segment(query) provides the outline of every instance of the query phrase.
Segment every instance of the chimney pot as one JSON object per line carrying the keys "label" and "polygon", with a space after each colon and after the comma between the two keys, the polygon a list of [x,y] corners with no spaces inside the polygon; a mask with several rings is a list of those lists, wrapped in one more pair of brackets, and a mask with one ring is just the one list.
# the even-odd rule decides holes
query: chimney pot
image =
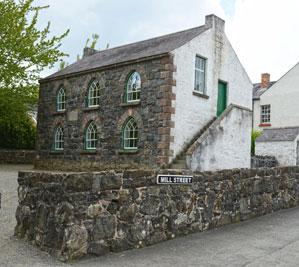
{"label": "chimney pot", "polygon": [[261,88],[265,88],[269,87],[270,79],[270,74],[268,73],[262,73],[261,76]]}

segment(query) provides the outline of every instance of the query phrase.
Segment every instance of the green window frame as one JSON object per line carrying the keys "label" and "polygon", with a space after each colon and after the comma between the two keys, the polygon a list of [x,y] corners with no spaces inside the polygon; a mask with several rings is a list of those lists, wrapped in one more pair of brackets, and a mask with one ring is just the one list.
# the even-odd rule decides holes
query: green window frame
{"label": "green window frame", "polygon": [[63,127],[59,126],[57,128],[56,126],[54,137],[54,150],[59,151],[64,150],[64,131]]}
{"label": "green window frame", "polygon": [[85,131],[84,136],[84,148],[87,150],[95,150],[97,147],[98,140],[97,127],[96,125],[92,120],[88,125]]}
{"label": "green window frame", "polygon": [[142,83],[141,82],[141,78],[140,74],[136,71],[133,71],[129,76],[126,83],[125,89],[124,102],[128,102],[127,103],[140,101],[141,87]]}
{"label": "green window frame", "polygon": [[195,76],[194,87],[194,91],[198,92],[202,94],[206,94],[206,59],[197,55],[195,59]]}
{"label": "green window frame", "polygon": [[65,111],[66,109],[66,95],[65,90],[63,86],[61,86],[58,91],[56,99],[56,103],[57,111]]}
{"label": "green window frame", "polygon": [[87,107],[95,107],[99,106],[100,102],[101,87],[99,81],[98,81],[95,79],[93,79],[89,84],[87,96]]}
{"label": "green window frame", "polygon": [[138,149],[138,145],[139,133],[137,124],[134,118],[130,117],[125,123],[122,129],[122,148],[125,149],[123,150]]}

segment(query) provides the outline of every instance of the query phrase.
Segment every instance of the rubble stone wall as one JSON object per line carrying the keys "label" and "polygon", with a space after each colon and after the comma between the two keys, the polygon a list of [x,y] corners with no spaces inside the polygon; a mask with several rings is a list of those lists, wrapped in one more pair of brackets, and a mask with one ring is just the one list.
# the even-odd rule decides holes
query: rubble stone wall
{"label": "rubble stone wall", "polygon": [[1,149],[0,152],[0,164],[33,164],[35,159],[36,153],[34,150],[5,150]]}
{"label": "rubble stone wall", "polygon": [[277,159],[273,156],[264,156],[256,155],[251,157],[251,167],[254,168],[268,168],[277,167],[279,165]]}
{"label": "rubble stone wall", "polygon": [[[35,165],[37,169],[68,171],[95,171],[120,168],[132,168],[160,166],[166,165],[169,161],[170,133],[171,125],[171,115],[174,111],[171,105],[172,93],[174,64],[172,56],[157,56],[156,58],[94,71],[89,73],[66,77],[41,83],[38,112],[37,145],[37,152],[38,156]],[[122,128],[126,120],[132,116],[136,121],[138,126],[138,150],[123,150],[121,143]],[[129,76],[133,71],[137,71],[141,76],[142,87],[139,102],[128,103],[124,102],[124,96],[126,83]],[[86,107],[86,100],[89,84],[95,78],[101,85],[100,98],[100,105],[96,107]],[[97,146],[95,150],[85,150],[84,145],[84,139],[85,129],[92,120],[96,124],[98,135]],[[54,150],[53,144],[55,131],[58,125],[64,128],[64,150]],[[66,94],[66,110],[62,112],[56,112],[56,102],[57,92],[61,86],[64,86]]]}
{"label": "rubble stone wall", "polygon": [[[60,259],[64,261],[75,259],[88,254],[101,255],[108,253],[147,246],[181,235],[216,228],[226,224],[235,223],[286,208],[298,206],[299,190],[299,167],[279,167],[266,169],[239,169],[214,172],[194,173],[187,171],[164,170],[160,171],[128,170],[117,173],[113,171],[86,173],[61,173],[30,171],[19,173],[18,184],[19,203],[16,213],[17,224],[15,230],[16,235],[31,241],[42,249],[54,254]],[[158,185],[156,181],[157,174],[193,175],[193,183],[186,185]]]}

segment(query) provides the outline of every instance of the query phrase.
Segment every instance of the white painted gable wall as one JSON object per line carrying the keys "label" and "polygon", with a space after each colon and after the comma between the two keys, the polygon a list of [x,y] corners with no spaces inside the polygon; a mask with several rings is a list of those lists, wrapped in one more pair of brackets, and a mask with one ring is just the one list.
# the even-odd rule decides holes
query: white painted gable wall
{"label": "white painted gable wall", "polygon": [[[175,114],[172,115],[172,119],[175,123],[175,127],[172,129],[171,134],[174,138],[174,142],[171,143],[171,150],[173,150],[175,156],[180,153],[186,143],[210,120],[216,115],[218,87],[218,79],[228,83],[228,93],[227,106],[232,103],[252,109],[252,84],[229,42],[223,31],[213,28],[210,29],[173,52],[174,56],[174,63],[177,68],[175,75],[176,84],[173,88],[173,91],[176,95],[176,99],[172,104],[175,109]],[[207,73],[206,82],[208,99],[201,98],[192,94],[194,87],[194,78],[195,74],[194,70],[196,54],[207,58]],[[216,39],[221,40],[221,43],[215,41]]]}
{"label": "white painted gable wall", "polygon": [[[263,94],[261,95],[260,100],[260,105],[271,104],[271,128],[284,127],[299,126],[299,63],[294,67],[279,80]],[[259,109],[261,107],[255,107]]]}

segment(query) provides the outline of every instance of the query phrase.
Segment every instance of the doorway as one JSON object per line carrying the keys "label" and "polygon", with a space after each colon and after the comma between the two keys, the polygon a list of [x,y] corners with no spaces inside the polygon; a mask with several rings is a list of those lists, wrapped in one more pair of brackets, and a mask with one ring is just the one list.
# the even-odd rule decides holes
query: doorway
{"label": "doorway", "polygon": [[226,108],[227,106],[227,83],[222,81],[218,81],[218,91],[217,108],[217,117],[219,117]]}

